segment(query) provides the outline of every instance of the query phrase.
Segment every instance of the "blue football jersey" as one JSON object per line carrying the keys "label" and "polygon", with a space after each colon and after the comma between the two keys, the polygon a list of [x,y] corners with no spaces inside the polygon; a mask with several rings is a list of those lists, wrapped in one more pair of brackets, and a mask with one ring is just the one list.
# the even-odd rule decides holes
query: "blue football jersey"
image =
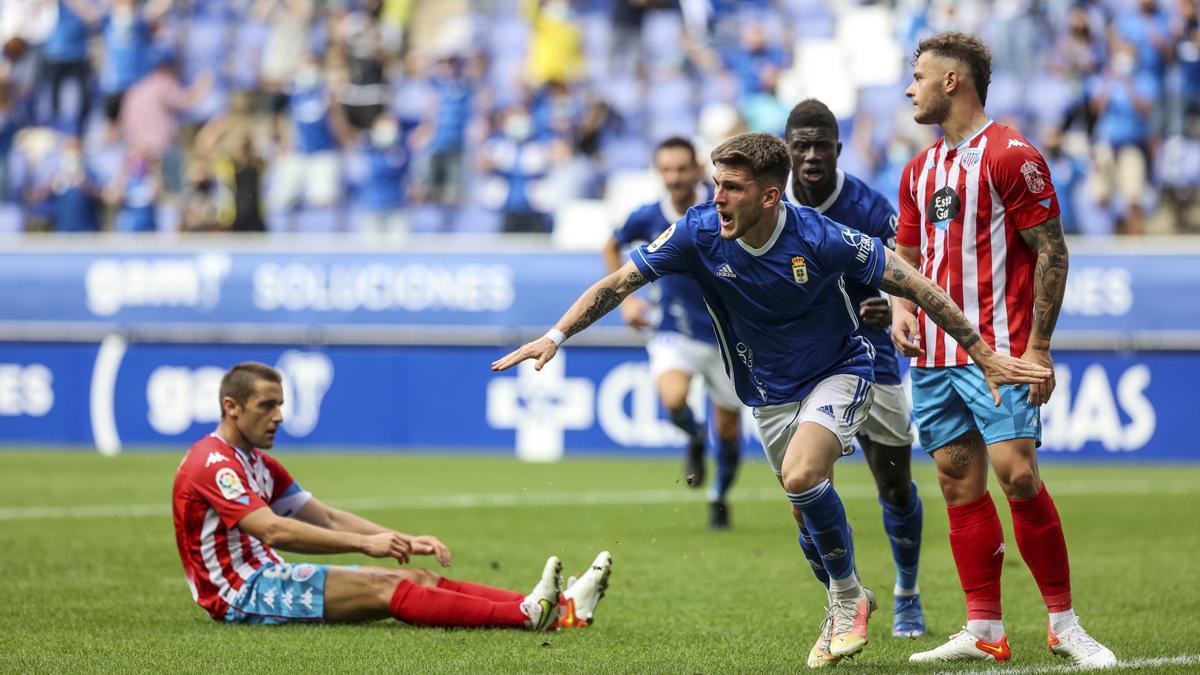
{"label": "blue football jersey", "polygon": [[[836,187],[828,199],[814,209],[834,221],[851,227],[880,240],[890,249],[895,249],[897,215],[887,198],[856,177],[838,170]],[[882,330],[860,323],[858,334],[865,336],[876,349],[875,381],[880,384],[896,385],[901,383],[898,356],[887,329]],[[847,279],[846,290],[856,311],[865,299],[881,295],[876,288]],[[800,203],[792,191],[792,177],[788,177],[786,199],[796,204]]]}
{"label": "blue football jersey", "polygon": [[844,279],[878,287],[885,265],[882,243],[858,231],[829,220],[811,208],[785,204],[770,240],[759,250],[739,240],[722,240],[716,207],[710,202],[693,208],[652,243],[635,249],[629,258],[649,280],[677,273],[697,280],[714,324],[727,369],[743,402],[753,407],[800,401],[822,380],[835,374],[852,374],[873,382],[873,346],[858,334],[857,314],[846,293]]}
{"label": "blue football jersey", "polygon": [[[648,287],[649,298],[659,309],[651,319],[659,331],[677,332],[686,336],[712,344],[716,344],[716,337],[699,287],[694,279],[681,275],[671,275]],[[644,205],[633,212],[622,227],[615,231],[613,235],[617,242],[626,246],[653,241],[683,215],[675,212],[668,199],[662,201]],[[709,198],[706,194],[701,199]]]}

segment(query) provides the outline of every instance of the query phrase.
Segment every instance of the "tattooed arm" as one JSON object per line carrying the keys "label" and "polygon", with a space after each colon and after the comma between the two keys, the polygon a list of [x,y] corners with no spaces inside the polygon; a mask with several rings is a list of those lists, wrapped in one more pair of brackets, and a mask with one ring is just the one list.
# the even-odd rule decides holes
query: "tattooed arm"
{"label": "tattooed arm", "polygon": [[1046,369],[1036,364],[1024,362],[995,352],[981,339],[978,333],[947,293],[918,272],[897,254],[885,249],[886,262],[880,289],[892,295],[907,298],[925,310],[929,317],[955,339],[969,354],[984,374],[997,406],[1000,404],[999,385],[1005,384],[1041,382],[1049,373]]}
{"label": "tattooed arm", "polygon": [[[1033,324],[1026,351],[1021,359],[1053,369],[1053,362],[1049,352],[1051,339],[1063,301],[1069,265],[1069,253],[1064,239],[1060,217],[1054,217],[1034,227],[1020,231],[1023,241],[1038,255],[1034,275],[1034,301]],[[1029,400],[1035,405],[1040,405],[1048,401],[1055,387],[1053,374],[1046,381],[1031,386]]]}
{"label": "tattooed arm", "polygon": [[[619,305],[623,299],[648,282],[633,262],[626,262],[623,266],[589,288],[566,312],[555,325],[554,330],[559,331],[567,338],[582,331]],[[539,369],[557,353],[558,344],[544,336],[522,346],[492,364],[492,371],[505,370],[527,359],[536,359],[535,369]]]}

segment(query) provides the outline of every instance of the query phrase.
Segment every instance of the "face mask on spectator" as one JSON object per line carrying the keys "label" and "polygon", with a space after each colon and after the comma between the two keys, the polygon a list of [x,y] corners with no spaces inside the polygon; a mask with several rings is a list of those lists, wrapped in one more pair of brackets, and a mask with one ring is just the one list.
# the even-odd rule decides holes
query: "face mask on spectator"
{"label": "face mask on spectator", "polygon": [[1120,76],[1125,76],[1129,75],[1133,72],[1135,63],[1133,58],[1127,54],[1116,54],[1113,59],[1113,69],[1116,74]]}
{"label": "face mask on spectator", "polygon": [[504,131],[506,135],[515,140],[522,141],[527,139],[531,135],[532,129],[532,124],[528,115],[522,114],[509,115],[504,124]]}
{"label": "face mask on spectator", "polygon": [[116,9],[112,12],[111,19],[112,24],[118,29],[123,30],[128,28],[133,25],[135,18],[134,12],[131,9],[125,8]]}
{"label": "face mask on spectator", "polygon": [[314,88],[320,83],[321,77],[320,72],[317,68],[306,67],[300,69],[295,76],[293,83],[297,90],[309,90]]}
{"label": "face mask on spectator", "polygon": [[389,120],[376,123],[372,128],[371,133],[371,140],[376,147],[385,148],[392,146],[395,142],[398,136],[398,130],[396,122]]}

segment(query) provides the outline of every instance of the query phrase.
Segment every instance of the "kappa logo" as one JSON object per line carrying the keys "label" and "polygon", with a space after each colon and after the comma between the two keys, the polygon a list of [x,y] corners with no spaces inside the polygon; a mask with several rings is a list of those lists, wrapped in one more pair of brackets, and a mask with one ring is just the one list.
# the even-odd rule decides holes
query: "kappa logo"
{"label": "kappa logo", "polygon": [[275,597],[276,591],[272,589],[266,592],[263,597],[263,601],[265,604],[273,609],[275,606]]}
{"label": "kappa logo", "polygon": [[1005,554],[1005,545],[1002,541],[999,546],[993,554],[993,557]]}
{"label": "kappa logo", "polygon": [[1016,147],[1022,147],[1027,148],[1031,146],[1019,140],[1013,139],[1009,139],[1007,143],[1006,149]]}
{"label": "kappa logo", "polygon": [[313,593],[311,588],[306,588],[300,597],[300,602],[306,609],[311,610],[313,609]]}
{"label": "kappa logo", "polygon": [[725,263],[716,270],[715,274],[719,277],[734,279],[738,278],[728,263]]}
{"label": "kappa logo", "polygon": [[281,601],[283,608],[290,610],[292,608],[293,598],[294,593],[293,589],[289,588],[288,590],[283,593],[281,597]]}
{"label": "kappa logo", "polygon": [[819,406],[818,411],[832,418],[834,417],[834,412],[831,405],[827,405]]}
{"label": "kappa logo", "polygon": [[212,451],[208,456],[205,464],[205,468],[217,463],[226,462],[231,461],[226,456],[216,451]]}
{"label": "kappa logo", "polygon": [[1037,194],[1042,192],[1045,186],[1044,180],[1040,172],[1038,165],[1032,160],[1028,160],[1019,168],[1025,179],[1028,190],[1033,194]]}

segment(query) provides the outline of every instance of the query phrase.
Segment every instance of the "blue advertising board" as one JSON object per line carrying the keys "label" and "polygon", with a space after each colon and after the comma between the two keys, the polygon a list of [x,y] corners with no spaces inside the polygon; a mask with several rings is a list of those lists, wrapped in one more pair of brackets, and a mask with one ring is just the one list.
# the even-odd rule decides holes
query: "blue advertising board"
{"label": "blue advertising board", "polygon": [[[0,334],[16,340],[99,339],[114,329],[133,333],[155,329],[172,341],[305,342],[355,344],[497,344],[534,332],[540,334],[604,271],[597,253],[549,252],[452,253],[332,251],[254,251],[148,252],[132,250],[89,252],[34,249],[0,252]],[[1073,254],[1066,298],[1055,339],[1060,346],[1113,349],[1137,345],[1200,347],[1200,294],[1180,291],[1194,287],[1194,270],[1200,269],[1200,253],[1134,255],[1082,252]],[[635,335],[622,329],[617,316],[608,316],[582,340],[635,344]]]}
{"label": "blue advertising board", "polygon": [[[286,420],[278,443],[286,448],[463,450],[515,452],[528,460],[550,460],[565,455],[629,451],[675,453],[684,441],[660,410],[643,349],[568,347],[540,373],[526,368],[496,375],[488,366],[505,348],[434,346],[402,347],[338,346],[310,349],[284,345],[200,345],[128,344],[116,336],[100,344],[0,344],[0,437],[5,445],[94,445],[106,452],[143,447],[186,447],[216,426],[219,413],[217,390],[222,372],[235,362],[254,358],[276,366],[285,376]],[[1191,385],[1200,379],[1200,355],[1175,351],[1125,355],[1065,351],[1057,354],[1058,391],[1044,410],[1044,456],[1101,460],[1200,461],[1186,421],[1194,414]],[[746,453],[761,453],[756,441],[748,439]],[[703,411],[702,396],[692,400]],[[745,416],[748,433],[753,421]]]}

